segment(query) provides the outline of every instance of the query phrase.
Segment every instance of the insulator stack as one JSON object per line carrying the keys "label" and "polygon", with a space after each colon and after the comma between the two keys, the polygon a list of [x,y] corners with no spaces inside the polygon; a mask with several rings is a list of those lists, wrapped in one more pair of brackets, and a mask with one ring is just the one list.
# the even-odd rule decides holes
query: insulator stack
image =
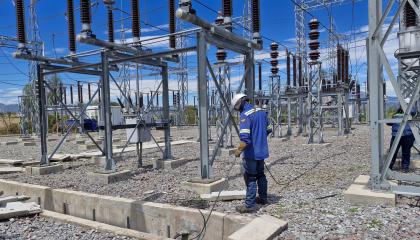
{"label": "insulator stack", "polygon": [[349,53],[346,49],[344,52],[344,81],[345,83],[349,83],[350,82],[349,73]]}
{"label": "insulator stack", "polygon": [[320,52],[318,50],[320,46],[319,39],[320,34],[319,29],[320,22],[316,19],[312,19],[309,23],[310,32],[309,33],[309,40],[310,38],[309,46],[310,50],[309,55],[310,60],[311,58],[311,64],[316,64],[320,56]]}
{"label": "insulator stack", "polygon": [[[173,34],[174,34],[176,30],[175,11],[175,0],[169,0],[169,26],[170,34]],[[175,49],[176,47],[176,37],[173,35],[169,36],[169,40],[170,48]]]}
{"label": "insulator stack", "polygon": [[62,89],[63,93],[63,96],[64,104],[67,105],[67,91],[66,87],[63,87],[63,91]]}
{"label": "insulator stack", "polygon": [[112,43],[114,42],[114,25],[113,8],[113,4],[116,2],[113,0],[103,0],[104,2],[107,6],[107,17],[108,23],[107,21],[108,27],[108,41]]}
{"label": "insulator stack", "polygon": [[337,77],[339,82],[341,82],[343,80],[342,77],[342,49],[340,45],[337,45]]}
{"label": "insulator stack", "polygon": [[75,54],[76,52],[75,30],[74,11],[74,4],[73,0],[67,0],[67,10],[68,24],[68,28],[69,46],[69,50],[71,55]]}
{"label": "insulator stack", "polygon": [[[224,62],[226,59],[227,55],[226,51],[222,48],[218,48],[217,52],[216,53],[216,57],[218,61],[219,62]],[[220,11],[215,21],[215,24],[218,26],[222,26],[224,23],[224,19]]]}
{"label": "insulator stack", "polygon": [[356,97],[357,101],[360,101],[361,95],[360,97],[361,92],[360,91],[361,89],[360,84],[357,83],[356,86]]}
{"label": "insulator stack", "polygon": [[291,75],[289,74],[291,74],[290,69],[291,71],[290,66],[290,55],[287,49],[286,51],[286,68],[287,80],[286,85],[289,86],[290,86],[291,79]]}
{"label": "insulator stack", "polygon": [[298,60],[298,74],[299,78],[298,79],[299,85],[300,87],[304,86],[304,81],[302,71],[302,59],[299,55]]}
{"label": "insulator stack", "polygon": [[277,75],[279,70],[278,65],[278,55],[279,57],[278,49],[279,45],[276,43],[274,42],[270,44],[270,48],[271,52],[270,54],[271,58],[270,65],[271,63],[271,72],[273,75]]}
{"label": "insulator stack", "polygon": [[232,17],[233,13],[232,0],[222,0],[223,12],[222,14],[223,16],[224,23],[227,29],[231,31],[232,31]]}
{"label": "insulator stack", "polygon": [[262,88],[262,65],[260,62],[258,65],[258,80],[259,86],[258,84],[259,88],[258,88],[261,92]]}
{"label": "insulator stack", "polygon": [[253,32],[253,36],[254,40],[261,42],[260,29],[260,1],[258,0],[252,0],[252,20]]}
{"label": "insulator stack", "polygon": [[88,83],[88,96],[90,101],[92,99],[91,92],[91,85],[92,84]]}
{"label": "insulator stack", "polygon": [[16,8],[16,12],[17,28],[17,32],[19,44],[19,49],[24,48],[25,48],[26,39],[25,30],[25,22],[24,5],[24,1],[22,0],[16,0],[15,2]]}
{"label": "insulator stack", "polygon": [[297,64],[296,57],[297,56],[293,55],[293,86],[297,86],[296,83],[297,85],[296,81],[297,83]]}
{"label": "insulator stack", "polygon": [[83,103],[83,85],[78,82],[78,101],[79,103]]}
{"label": "insulator stack", "polygon": [[84,33],[90,35],[92,31],[91,30],[91,4],[90,0],[80,0],[81,19],[82,25],[82,33]]}
{"label": "insulator stack", "polygon": [[[416,26],[417,20],[417,16],[415,10],[414,10],[409,2],[406,2],[406,3],[404,7],[404,22],[406,27],[409,27]],[[417,2],[419,1],[415,0],[413,2],[417,5],[418,5]]]}
{"label": "insulator stack", "polygon": [[74,104],[73,93],[73,85],[70,85],[70,102],[72,106]]}
{"label": "insulator stack", "polygon": [[132,22],[132,32],[134,39],[134,41],[139,41],[140,39],[140,28],[139,5],[139,1],[137,0],[132,0],[131,3]]}

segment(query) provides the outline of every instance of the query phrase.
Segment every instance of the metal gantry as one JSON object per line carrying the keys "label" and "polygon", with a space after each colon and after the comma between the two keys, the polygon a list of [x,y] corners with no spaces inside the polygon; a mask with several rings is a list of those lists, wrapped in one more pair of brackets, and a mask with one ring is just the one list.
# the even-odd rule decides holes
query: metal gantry
{"label": "metal gantry", "polygon": [[[416,117],[418,110],[415,106],[419,99],[420,89],[420,76],[418,72],[420,54],[419,53],[419,41],[418,36],[420,29],[418,22],[420,18],[420,8],[411,0],[394,1],[394,0],[386,1],[386,6],[383,10],[382,1],[369,0],[369,23],[368,56],[369,102],[370,136],[371,134],[371,166],[370,183],[373,190],[390,190],[397,194],[415,195],[420,196],[420,187],[417,186],[420,181],[420,175],[413,173],[402,173],[389,169],[390,164],[401,138],[404,129],[407,124],[411,127],[417,143],[419,142],[419,130],[417,126],[419,120],[415,117],[411,117],[413,112]],[[403,119],[386,119],[384,112],[384,86],[383,88],[384,70],[389,79],[396,94],[404,113]],[[384,47],[398,21],[400,18],[399,43],[399,47],[395,55],[398,61],[398,75],[395,75],[392,69],[390,61],[385,52]],[[387,154],[385,148],[388,144],[384,142],[384,125],[387,123],[398,123],[400,126],[394,141],[389,150]],[[389,179],[393,179],[398,181],[398,185],[390,184]],[[408,96],[410,99],[408,105],[404,100]],[[385,23],[387,19],[391,19],[389,26]]]}

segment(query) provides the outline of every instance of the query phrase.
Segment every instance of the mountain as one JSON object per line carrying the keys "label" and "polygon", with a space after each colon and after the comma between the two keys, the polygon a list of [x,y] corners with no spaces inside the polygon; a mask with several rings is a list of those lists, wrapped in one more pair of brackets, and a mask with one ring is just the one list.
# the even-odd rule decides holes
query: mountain
{"label": "mountain", "polygon": [[17,112],[19,111],[19,107],[18,104],[8,104],[8,105],[0,103],[0,112]]}

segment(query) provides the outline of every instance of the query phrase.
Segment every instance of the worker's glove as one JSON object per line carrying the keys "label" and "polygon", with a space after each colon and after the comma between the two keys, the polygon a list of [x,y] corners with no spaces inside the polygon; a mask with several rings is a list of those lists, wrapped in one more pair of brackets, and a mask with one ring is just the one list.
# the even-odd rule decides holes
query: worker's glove
{"label": "worker's glove", "polygon": [[235,151],[235,157],[240,157],[241,153],[244,151],[247,146],[248,145],[244,142],[240,142],[239,146],[238,147]]}

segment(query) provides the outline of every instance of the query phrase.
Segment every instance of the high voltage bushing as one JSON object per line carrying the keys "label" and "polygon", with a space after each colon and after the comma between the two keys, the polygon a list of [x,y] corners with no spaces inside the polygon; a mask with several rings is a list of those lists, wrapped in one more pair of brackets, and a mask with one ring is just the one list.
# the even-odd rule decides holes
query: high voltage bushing
{"label": "high voltage bushing", "polygon": [[114,42],[114,25],[113,8],[113,4],[116,2],[113,0],[103,0],[107,7],[107,20],[108,28],[108,41],[112,43]]}
{"label": "high voltage bushing", "polygon": [[21,49],[25,48],[26,41],[25,28],[25,22],[24,5],[24,1],[22,0],[17,0],[15,1],[16,11],[17,31],[18,39],[19,43],[18,48]]}
{"label": "high voltage bushing", "polygon": [[85,35],[92,36],[93,38],[91,27],[91,4],[90,0],[80,0],[80,8],[81,12],[80,16],[81,16],[82,29],[82,33],[87,34]]}
{"label": "high voltage bushing", "polygon": [[260,32],[260,1],[258,0],[252,0],[252,17],[253,35],[253,39],[260,43],[262,42]]}
{"label": "high voltage bushing", "polygon": [[73,0],[67,0],[67,8],[68,26],[68,30],[69,46],[70,54],[72,55],[76,53],[76,49],[75,32],[74,10],[74,4]]}
{"label": "high voltage bushing", "polygon": [[[417,15],[415,11],[412,7],[410,3],[408,2],[407,1],[404,7],[404,22],[406,27],[409,27],[416,26],[417,22]],[[417,5],[418,5],[417,0],[412,1]]]}
{"label": "high voltage bushing", "polygon": [[132,33],[134,42],[139,41],[140,39],[140,25],[139,6],[139,1],[137,0],[132,0],[131,3],[132,22]]}
{"label": "high voltage bushing", "polygon": [[[175,11],[175,0],[169,0],[169,26],[170,34],[174,34],[176,30]],[[175,49],[176,47],[176,36],[174,35],[170,35],[169,40],[170,48]]]}
{"label": "high voltage bushing", "polygon": [[270,48],[271,52],[270,54],[271,58],[272,58],[270,62],[271,66],[271,72],[273,75],[277,75],[279,70],[278,67],[278,59],[277,59],[279,55],[278,50],[279,45],[276,43],[274,42],[270,44]]}
{"label": "high voltage bushing", "polygon": [[286,73],[287,77],[286,86],[290,86],[291,79],[290,64],[290,54],[286,48]]}
{"label": "high voltage bushing", "polygon": [[222,15],[223,15],[224,24],[229,31],[232,31],[232,17],[233,13],[232,0],[222,0],[223,11]]}
{"label": "high voltage bushing", "polygon": [[320,46],[319,40],[318,40],[320,35],[319,28],[320,23],[319,22],[317,19],[312,19],[311,21],[310,19],[309,26],[310,30],[309,35],[310,40],[309,45],[310,50],[309,54],[309,58],[310,58],[312,62],[311,61],[312,64],[317,63],[318,60],[320,56],[320,52],[318,50]]}

